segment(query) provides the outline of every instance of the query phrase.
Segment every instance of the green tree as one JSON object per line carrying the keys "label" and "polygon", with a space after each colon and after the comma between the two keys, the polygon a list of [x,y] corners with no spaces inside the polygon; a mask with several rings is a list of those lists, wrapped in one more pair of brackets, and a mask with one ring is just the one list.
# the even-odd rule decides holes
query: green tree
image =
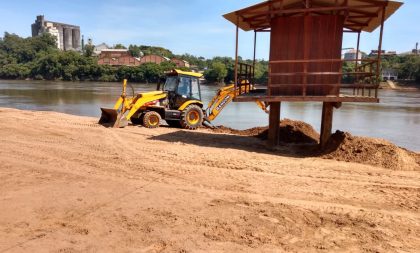
{"label": "green tree", "polygon": [[208,67],[206,60],[204,57],[197,57],[193,55],[186,53],[187,54],[179,55],[175,55],[174,57],[179,59],[187,61],[191,66],[195,66],[199,69],[204,69]]}
{"label": "green tree", "polygon": [[132,71],[131,81],[136,82],[145,82],[145,78],[143,69],[139,67],[134,67],[133,66]]}
{"label": "green tree", "polygon": [[170,61],[165,61],[161,63],[160,64],[161,70],[164,71],[169,71],[176,68],[176,64]]}
{"label": "green tree", "polygon": [[6,32],[2,40],[0,47],[0,50],[8,54],[9,63],[15,62],[16,63],[24,63],[32,61],[36,58],[38,53],[43,52],[48,52],[57,51],[55,38],[48,34],[44,34],[33,38],[22,38],[14,34],[11,34]]}
{"label": "green tree", "polygon": [[160,65],[153,63],[146,63],[139,66],[142,72],[144,77],[144,81],[147,83],[155,83],[159,82],[160,77],[163,75],[163,71]]}
{"label": "green tree", "polygon": [[[343,73],[347,73],[354,72],[355,64],[356,63],[350,62],[344,62],[342,67],[342,71]],[[354,83],[355,80],[354,75],[343,75],[342,78],[342,83],[346,84],[350,84]]]}
{"label": "green tree", "polygon": [[129,45],[129,49],[128,47],[129,53],[132,55],[130,56],[136,57],[140,57],[141,55],[141,51],[139,46],[135,45]]}
{"label": "green tree", "polygon": [[120,44],[116,44],[115,46],[114,44],[114,49],[127,49],[124,45]]}
{"label": "green tree", "polygon": [[29,66],[25,64],[20,64],[13,63],[5,65],[1,67],[0,68],[0,75],[2,78],[9,79],[23,79],[28,77],[30,73],[30,68]]}
{"label": "green tree", "polygon": [[116,71],[117,71],[114,67],[107,65],[99,65],[98,68],[100,75],[97,80],[105,82],[114,82],[119,80],[116,77]]}
{"label": "green tree", "polygon": [[171,58],[174,56],[172,52],[169,50],[161,47],[149,46],[140,45],[139,47],[140,49],[144,54],[145,55],[151,55],[151,54],[163,56],[164,57]]}
{"label": "green tree", "polygon": [[205,71],[204,75],[207,81],[214,82],[222,83],[227,75],[228,73],[228,71],[225,64],[219,61],[216,61],[211,64],[211,68],[206,71]]}
{"label": "green tree", "polygon": [[48,54],[38,59],[35,63],[35,65],[31,72],[31,76],[35,76],[39,75],[48,80],[54,80],[60,77],[61,77],[62,68],[60,63],[59,60],[58,54]]}
{"label": "green tree", "polygon": [[118,68],[115,75],[118,80],[121,80],[126,79],[130,81],[132,81],[134,76],[134,67],[124,66],[122,66]]}
{"label": "green tree", "polygon": [[57,51],[57,42],[56,37],[53,36],[47,33],[45,33],[40,36],[32,37],[31,37],[27,39],[30,46],[31,47],[37,52],[43,51],[48,52],[53,51]]}
{"label": "green tree", "polygon": [[92,45],[89,44],[85,46],[84,51],[84,56],[88,57],[92,57],[95,47]]}
{"label": "green tree", "polygon": [[417,79],[418,76],[420,71],[420,57],[416,56],[407,56],[403,58],[402,57],[402,61],[400,64],[399,70],[399,74],[400,78],[405,79],[413,80]]}
{"label": "green tree", "polygon": [[266,61],[260,60],[262,61],[256,61],[255,68],[255,82],[258,84],[266,85],[268,82],[268,62]]}

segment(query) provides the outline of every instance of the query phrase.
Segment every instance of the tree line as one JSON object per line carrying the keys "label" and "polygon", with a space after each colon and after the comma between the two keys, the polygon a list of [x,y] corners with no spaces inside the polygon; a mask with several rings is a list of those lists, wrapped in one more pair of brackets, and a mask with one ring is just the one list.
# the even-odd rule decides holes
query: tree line
{"label": "tree line", "polygon": [[[70,81],[120,81],[124,79],[135,82],[153,83],[157,82],[164,77],[166,71],[171,70],[177,66],[171,62],[164,62],[160,64],[150,63],[143,64],[137,67],[100,65],[97,62],[97,57],[93,55],[94,47],[91,45],[86,45],[83,53],[72,51],[62,51],[56,48],[56,40],[53,36],[46,34],[36,37],[23,38],[6,32],[0,40],[0,79],[7,79],[63,80]],[[160,47],[140,45],[131,45],[127,48],[133,56],[138,57],[151,54],[155,54],[170,58],[177,58],[188,61],[197,70],[204,71],[204,75],[208,82],[231,83],[234,79],[234,60],[229,57],[216,57],[209,59],[188,54],[178,55],[173,54],[170,50]],[[267,80],[268,61],[257,61],[256,66],[256,78],[258,82],[263,83]],[[126,48],[124,45],[118,44],[113,48]],[[187,67],[183,70],[189,70]]]}
{"label": "tree line", "polygon": [[[6,32],[0,40],[0,79],[7,79],[63,80],[70,81],[120,81],[125,78],[133,82],[156,83],[165,76],[165,72],[176,67],[173,62],[164,62],[160,64],[148,63],[133,67],[123,66],[119,67],[97,64],[97,57],[93,55],[93,46],[87,44],[83,53],[72,51],[62,51],[56,48],[56,39],[47,33],[37,37],[24,38]],[[230,57],[216,57],[209,59],[188,54],[178,55],[173,54],[170,50],[160,47],[140,45],[129,45],[128,50],[135,57],[151,54],[155,54],[170,58],[177,58],[187,61],[197,70],[203,71],[205,79],[209,82],[230,83],[234,81],[234,59]],[[412,56],[393,56],[384,58],[383,63],[383,68],[391,68],[396,69],[400,78],[420,81],[420,57]],[[257,60],[255,64],[255,80],[257,84],[266,84],[268,80],[268,62],[263,60]],[[254,61],[239,58],[239,61],[252,65]],[[114,48],[125,48],[125,45],[117,44]],[[345,65],[342,69],[351,69],[352,66]]]}
{"label": "tree line", "polygon": [[161,64],[148,63],[135,67],[115,67],[107,65],[99,65],[96,57],[92,55],[93,49],[88,46],[83,54],[73,51],[62,51],[57,49],[55,38],[48,34],[31,38],[22,38],[14,34],[5,33],[4,37],[0,39],[0,78],[5,79],[31,79],[40,80],[93,81],[120,81],[123,79],[129,79],[136,82],[157,82],[160,78],[164,76],[164,72],[174,68],[176,65],[170,62],[165,62]]}
{"label": "tree line", "polygon": [[[420,56],[414,55],[396,55],[392,56],[386,56],[382,57],[381,62],[381,69],[391,69],[396,71],[399,80],[415,81],[420,84]],[[344,62],[342,68],[343,73],[353,72],[355,68],[355,62]],[[355,75],[344,75],[341,83],[353,83],[355,79]],[[367,55],[365,58],[369,58]],[[376,69],[374,64],[374,70]]]}
{"label": "tree line", "polygon": [[389,56],[385,57],[382,61],[382,68],[385,68],[394,69],[397,71],[399,80],[400,79],[407,80],[416,80],[419,84],[420,82],[420,56],[414,55],[408,55],[404,56]]}

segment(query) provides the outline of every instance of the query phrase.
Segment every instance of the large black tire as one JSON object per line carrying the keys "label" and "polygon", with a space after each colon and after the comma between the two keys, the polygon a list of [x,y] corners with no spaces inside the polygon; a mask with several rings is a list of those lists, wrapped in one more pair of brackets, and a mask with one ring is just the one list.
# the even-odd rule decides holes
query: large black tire
{"label": "large black tire", "polygon": [[143,116],[143,126],[147,128],[157,128],[160,126],[160,122],[161,118],[160,114],[154,111],[148,111],[150,112],[146,112]]}
{"label": "large black tire", "polygon": [[180,124],[182,128],[187,129],[194,130],[201,126],[203,121],[204,116],[202,108],[197,105],[193,104],[194,105],[189,105],[187,108],[182,111],[181,115]]}

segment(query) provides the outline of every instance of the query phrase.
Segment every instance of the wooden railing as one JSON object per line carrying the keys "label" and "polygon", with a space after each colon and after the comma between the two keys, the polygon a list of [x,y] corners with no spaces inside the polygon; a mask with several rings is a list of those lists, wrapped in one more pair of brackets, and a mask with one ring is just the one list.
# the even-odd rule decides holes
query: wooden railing
{"label": "wooden railing", "polygon": [[379,85],[379,76],[377,76],[378,60],[376,59],[363,59],[360,66],[358,65],[355,66],[355,72],[368,72],[371,74],[368,76],[363,76],[355,75],[355,80],[353,84],[349,85],[342,85],[343,88],[353,88],[353,95],[360,96],[365,96],[367,91],[369,98],[372,94],[371,93],[373,89],[375,92],[375,99],[377,96]]}
{"label": "wooden railing", "polygon": [[235,84],[239,94],[236,95],[240,95],[245,93],[249,93],[249,92],[254,84],[254,77],[255,73],[254,66],[249,64],[243,63],[238,63],[237,82],[236,84]]}
{"label": "wooden railing", "polygon": [[[377,59],[360,59],[356,60],[334,59],[313,59],[311,60],[278,60],[269,62],[269,87],[279,87],[295,89],[297,88],[301,88],[301,96],[306,96],[306,90],[309,87],[314,86],[323,88],[327,90],[336,87],[339,89],[346,88],[353,88],[353,95],[358,96],[366,96],[366,93],[371,98],[371,91],[375,89],[375,98],[377,98],[377,90],[379,86],[378,78],[376,68],[378,67],[378,63]],[[324,64],[328,66],[327,64],[340,63],[340,71],[318,72],[288,72],[272,73],[273,66],[279,64],[286,64],[290,65],[299,64],[306,70],[308,65],[315,63]],[[272,83],[272,77],[293,77],[295,76],[299,76],[303,79],[303,84]],[[308,76],[322,76],[337,77],[337,83],[322,83],[316,84],[308,82]],[[342,68],[343,62],[355,62],[355,67],[349,72],[343,72]],[[352,83],[348,84],[342,84],[343,77],[351,77]]]}

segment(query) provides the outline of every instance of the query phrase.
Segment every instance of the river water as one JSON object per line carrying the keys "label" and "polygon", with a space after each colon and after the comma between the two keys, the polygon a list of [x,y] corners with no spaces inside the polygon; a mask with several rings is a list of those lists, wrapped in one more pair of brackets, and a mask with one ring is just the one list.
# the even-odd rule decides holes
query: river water
{"label": "river water", "polygon": [[[380,104],[346,103],[334,113],[333,130],[337,129],[350,132],[355,135],[384,138],[400,146],[416,151],[420,151],[420,91],[407,91],[379,90],[379,96],[381,100]],[[6,107],[30,110],[42,110],[62,112],[76,115],[100,117],[100,107],[112,107],[121,92],[121,84],[117,83],[87,82],[57,82],[35,81],[10,81],[0,80],[0,107]],[[230,103],[213,123],[217,125],[223,125],[238,129],[244,129],[259,126],[264,126],[268,124],[268,116],[253,103]],[[321,103],[282,103],[281,118],[287,118],[306,121],[319,131],[322,105]],[[219,86],[202,86],[202,92],[203,100],[207,103],[215,94]],[[134,84],[136,92],[154,90],[156,85]]]}

